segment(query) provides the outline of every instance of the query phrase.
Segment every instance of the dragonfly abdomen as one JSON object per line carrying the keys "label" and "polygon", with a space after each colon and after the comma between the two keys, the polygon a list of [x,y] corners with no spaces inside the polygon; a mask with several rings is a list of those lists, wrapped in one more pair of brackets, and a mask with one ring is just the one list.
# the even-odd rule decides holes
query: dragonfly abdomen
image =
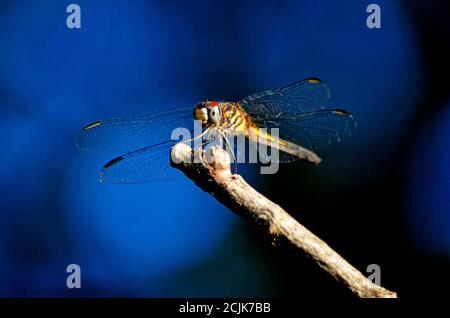
{"label": "dragonfly abdomen", "polygon": [[273,153],[274,150],[278,150],[299,159],[305,160],[312,163],[317,164],[321,163],[321,158],[317,154],[312,151],[298,145],[289,141],[279,138],[275,138],[270,134],[261,130],[257,127],[248,127],[246,137],[256,142],[257,144],[264,145],[271,148]]}

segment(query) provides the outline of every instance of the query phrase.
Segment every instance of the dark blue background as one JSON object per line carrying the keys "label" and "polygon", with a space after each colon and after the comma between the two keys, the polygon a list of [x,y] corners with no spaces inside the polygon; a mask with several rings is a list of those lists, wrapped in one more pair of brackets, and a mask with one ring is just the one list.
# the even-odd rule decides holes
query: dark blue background
{"label": "dark blue background", "polygon": [[[137,185],[106,185],[98,183],[98,169],[112,156],[81,153],[74,145],[75,134],[83,125],[94,120],[192,106],[202,99],[236,100],[259,91],[275,88],[312,76],[322,78],[331,89],[330,107],[342,108],[354,114],[358,126],[352,138],[321,153],[325,161],[317,168],[299,163],[284,165],[276,176],[259,176],[245,170],[255,187],[289,211],[362,271],[371,263],[381,264],[383,285],[407,294],[413,284],[429,284],[419,274],[414,282],[414,268],[424,264],[436,274],[448,265],[450,250],[449,211],[450,105],[448,80],[444,79],[448,56],[448,27],[441,9],[416,2],[377,1],[382,11],[382,29],[366,28],[368,1],[248,1],[237,2],[185,1],[122,1],[77,1],[81,8],[81,29],[66,28],[66,1],[3,1],[0,5],[0,282],[0,296],[268,296],[337,295],[348,296],[348,292],[326,276],[309,261],[288,251],[274,249],[255,231],[188,180]],[[66,289],[66,265],[74,263],[82,266],[82,289]]]}

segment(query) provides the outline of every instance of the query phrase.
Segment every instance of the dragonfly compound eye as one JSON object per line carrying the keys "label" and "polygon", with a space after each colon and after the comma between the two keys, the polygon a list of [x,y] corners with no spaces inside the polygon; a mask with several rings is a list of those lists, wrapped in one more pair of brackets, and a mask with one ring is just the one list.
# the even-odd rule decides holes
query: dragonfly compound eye
{"label": "dragonfly compound eye", "polygon": [[208,116],[211,123],[215,124],[219,123],[221,117],[221,113],[219,107],[217,106],[213,106],[215,107],[212,107],[208,110],[209,116]]}

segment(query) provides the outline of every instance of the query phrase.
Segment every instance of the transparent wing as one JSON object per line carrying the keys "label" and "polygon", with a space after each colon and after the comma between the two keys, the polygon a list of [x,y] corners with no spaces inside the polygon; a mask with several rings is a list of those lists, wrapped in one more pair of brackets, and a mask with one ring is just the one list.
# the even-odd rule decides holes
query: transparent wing
{"label": "transparent wing", "polygon": [[[255,124],[261,128],[279,128],[279,137],[311,150],[315,151],[329,145],[342,140],[351,135],[355,127],[355,122],[353,116],[344,110],[324,110],[330,96],[329,90],[325,83],[316,78],[310,78],[275,90],[271,90],[255,94],[245,98],[238,103],[250,116]],[[296,157],[280,153],[281,162],[296,160]]]}
{"label": "transparent wing", "polygon": [[283,113],[295,113],[310,112],[320,110],[324,108],[330,96],[328,87],[320,79],[314,78],[309,78],[299,82],[274,90],[270,90],[254,94],[247,97],[240,101],[239,103],[243,109],[251,115],[253,114],[266,113],[276,114]]}
{"label": "transparent wing", "polygon": [[178,170],[170,166],[170,149],[177,142],[173,141],[169,141],[164,143],[143,148],[118,157],[105,164],[100,173],[100,181],[104,183],[139,183],[155,181],[174,180],[179,179],[182,175]]}
{"label": "transparent wing", "polygon": [[[269,133],[273,134],[273,128],[278,128],[279,137],[299,145],[310,150],[316,151],[324,147],[343,140],[351,135],[355,128],[356,124],[353,116],[347,112],[342,110],[322,110],[314,112],[283,114],[278,114],[262,113],[252,117],[256,125],[261,128],[270,128]],[[288,155],[284,161],[291,161]]]}
{"label": "transparent wing", "polygon": [[192,131],[194,123],[192,112],[192,108],[183,108],[169,111],[141,116],[136,116],[124,118],[112,119],[94,122],[86,126],[78,133],[76,141],[77,146],[81,149],[89,151],[102,152],[111,152],[122,153],[131,151],[170,140],[172,131],[176,128],[183,127]]}

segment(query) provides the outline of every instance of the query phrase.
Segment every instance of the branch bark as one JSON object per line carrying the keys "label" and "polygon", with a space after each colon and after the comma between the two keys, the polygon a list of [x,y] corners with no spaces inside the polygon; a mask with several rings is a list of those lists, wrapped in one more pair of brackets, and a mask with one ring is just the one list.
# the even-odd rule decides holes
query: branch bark
{"label": "branch bark", "polygon": [[180,170],[198,186],[213,196],[221,203],[250,223],[260,228],[273,238],[286,240],[313,258],[320,266],[337,280],[342,282],[354,293],[362,298],[397,298],[397,294],[373,283],[323,241],[299,223],[278,205],[269,200],[250,186],[240,175],[232,174],[230,170],[230,157],[221,147],[212,147],[206,152],[199,148],[192,150],[189,146],[179,143],[172,148],[171,155],[171,165]]}

